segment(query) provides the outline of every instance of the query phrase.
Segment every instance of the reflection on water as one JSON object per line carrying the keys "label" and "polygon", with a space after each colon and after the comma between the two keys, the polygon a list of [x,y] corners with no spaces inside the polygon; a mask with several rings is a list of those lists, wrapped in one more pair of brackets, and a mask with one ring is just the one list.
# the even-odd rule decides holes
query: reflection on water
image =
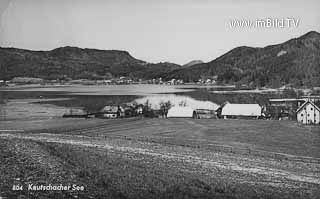
{"label": "reflection on water", "polygon": [[252,103],[257,103],[261,105],[263,105],[268,104],[268,100],[271,98],[279,98],[286,97],[282,95],[277,93],[258,93],[228,92],[224,92],[216,93],[206,89],[197,89],[197,90],[189,92],[181,93],[176,93],[177,95],[188,96],[193,98],[194,99],[204,101],[210,101],[218,104],[222,104],[226,102],[227,101],[231,103],[245,103],[243,104]]}
{"label": "reflection on water", "polygon": [[[29,87],[19,87],[15,88],[15,91],[42,92],[58,92],[69,93],[69,95],[127,95],[133,95],[148,96],[154,94],[167,93],[186,92],[195,90],[197,88],[187,88],[184,85],[178,86],[154,85],[150,84],[139,84],[137,85],[95,85],[91,86],[83,85],[56,86],[51,86],[33,87],[27,88]],[[186,89],[180,89],[184,87]]]}
{"label": "reflection on water", "polygon": [[160,103],[170,101],[170,102],[173,106],[177,106],[182,105],[190,107],[194,109],[205,109],[216,110],[218,107],[218,105],[210,101],[205,101],[197,100],[191,97],[187,96],[181,96],[173,94],[161,94],[157,95],[148,96],[134,100],[139,104],[144,104],[148,101],[149,104],[151,104],[151,108],[154,109],[160,109]]}

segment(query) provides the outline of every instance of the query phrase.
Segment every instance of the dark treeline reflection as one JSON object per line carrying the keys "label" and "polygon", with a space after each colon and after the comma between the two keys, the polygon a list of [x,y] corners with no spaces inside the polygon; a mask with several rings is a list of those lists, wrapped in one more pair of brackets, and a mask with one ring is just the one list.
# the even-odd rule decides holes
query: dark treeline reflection
{"label": "dark treeline reflection", "polygon": [[211,101],[218,104],[221,104],[227,101],[231,103],[257,103],[261,105],[269,104],[268,103],[269,99],[274,98],[293,98],[301,96],[303,94],[295,91],[291,89],[285,89],[283,92],[279,93],[274,93],[270,92],[266,93],[231,93],[233,92],[227,93],[213,93],[211,89],[197,89],[197,90],[189,92],[177,93],[174,94],[189,96],[197,100],[200,100]]}
{"label": "dark treeline reflection", "polygon": [[[74,95],[70,93],[66,92],[57,92],[49,91],[51,92],[37,91],[0,91],[0,103],[4,103],[8,100],[17,99],[39,99],[33,103],[47,104],[51,104],[55,105],[69,108],[70,107],[83,107],[84,111],[93,112],[101,110],[104,106],[109,105],[119,105],[124,103],[131,102],[140,96],[128,95]],[[54,100],[50,101],[50,99],[57,99],[59,100]]]}

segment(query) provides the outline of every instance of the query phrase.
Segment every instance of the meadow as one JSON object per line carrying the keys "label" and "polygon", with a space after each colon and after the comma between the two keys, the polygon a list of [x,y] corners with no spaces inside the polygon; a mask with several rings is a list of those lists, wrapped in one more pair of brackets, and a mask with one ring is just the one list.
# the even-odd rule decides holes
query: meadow
{"label": "meadow", "polygon": [[[41,121],[41,125],[33,125],[35,121],[23,121],[20,125],[6,122],[5,127],[13,131],[0,133],[1,164],[2,180],[0,196],[8,197],[21,195],[48,198],[67,198],[71,197],[86,198],[316,198],[319,194],[320,180],[319,127],[305,127],[291,121],[281,121],[263,120],[259,121],[245,120],[204,120],[182,119],[124,119],[120,120],[80,119],[57,119]],[[85,186],[85,191],[46,192],[24,191],[10,191],[10,186],[16,182],[25,185],[30,182],[49,184],[76,184]],[[14,131],[20,127],[23,131]]]}

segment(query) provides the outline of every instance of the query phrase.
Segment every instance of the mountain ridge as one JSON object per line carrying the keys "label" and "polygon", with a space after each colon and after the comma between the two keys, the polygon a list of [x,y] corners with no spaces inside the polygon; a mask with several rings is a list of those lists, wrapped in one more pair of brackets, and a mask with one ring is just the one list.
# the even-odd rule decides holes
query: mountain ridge
{"label": "mountain ridge", "polygon": [[320,33],[315,31],[311,31],[299,37],[291,39],[282,43],[259,48],[244,46],[237,47],[209,62],[201,64],[197,64],[187,68],[178,69],[169,74],[169,77],[181,78],[185,81],[196,81],[200,78],[206,78],[217,75],[219,82],[226,83],[233,83],[244,84],[254,86],[269,86],[276,87],[287,84],[291,84],[295,86],[313,86],[320,85]]}
{"label": "mountain ridge", "polygon": [[108,79],[114,77],[127,76],[133,79],[149,79],[162,77],[165,80],[174,79],[181,79],[187,82],[194,82],[201,78],[209,78],[213,76],[218,77],[218,83],[237,84],[244,84],[252,86],[268,86],[275,87],[288,84],[296,86],[313,86],[320,85],[320,33],[315,31],[311,31],[301,36],[288,40],[282,43],[260,47],[241,46],[234,48],[222,55],[211,61],[203,63],[197,61],[192,61],[182,66],[177,64],[167,62],[151,63],[137,59],[131,55],[128,51],[118,50],[106,50],[66,46],[47,51],[35,51],[8,47],[8,48],[0,47],[0,79],[4,79],[8,80],[18,76],[37,77],[47,79],[63,79],[67,78],[76,79],[82,78],[95,79]]}

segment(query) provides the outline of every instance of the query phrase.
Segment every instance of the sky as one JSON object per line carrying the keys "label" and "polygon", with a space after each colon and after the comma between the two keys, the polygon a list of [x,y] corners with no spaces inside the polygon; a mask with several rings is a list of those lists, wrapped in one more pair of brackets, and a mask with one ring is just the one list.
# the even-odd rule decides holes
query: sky
{"label": "sky", "polygon": [[[259,0],[131,0],[0,0],[0,46],[21,48],[35,50],[51,50],[58,47],[67,46],[75,46],[83,48],[126,50],[135,58],[150,62],[171,62],[179,64],[184,64],[192,60],[201,60],[208,62],[222,55],[233,48],[240,46],[262,47],[283,42],[295,37],[298,37],[312,30],[320,32],[320,0],[271,0],[267,1]],[[257,19],[262,20],[279,20],[283,19],[286,23],[281,27],[275,25],[268,27],[232,27],[230,22],[238,20],[254,23]],[[286,19],[293,19],[297,22],[296,26],[288,23]]]}

